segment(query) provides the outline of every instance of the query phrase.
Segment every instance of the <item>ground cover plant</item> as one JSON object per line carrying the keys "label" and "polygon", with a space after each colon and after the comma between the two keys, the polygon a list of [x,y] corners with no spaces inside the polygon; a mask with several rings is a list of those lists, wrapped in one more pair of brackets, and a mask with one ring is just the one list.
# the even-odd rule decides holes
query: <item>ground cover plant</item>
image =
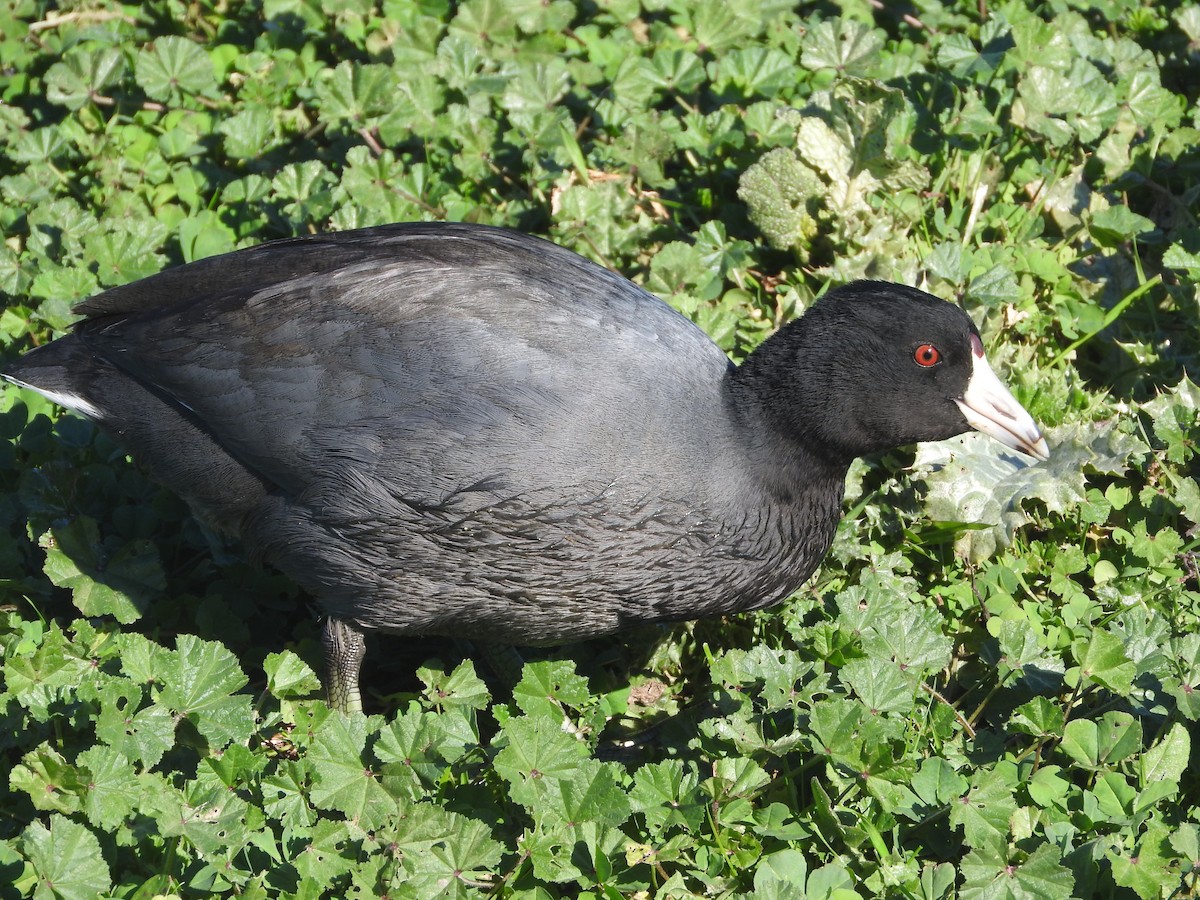
{"label": "ground cover plant", "polygon": [[0,0],[0,352],[7,358],[68,328],[72,301],[184,261],[292,234],[415,219],[477,220],[543,234],[632,277],[698,321],[736,360],[830,284],[865,276],[905,281],[962,303],[980,325],[991,360],[1048,433],[1053,459],[1032,467],[973,437],[865,460],[850,473],[846,516],[831,556],[811,583],[776,610],[533,653],[515,685],[491,681],[450,642],[389,640],[364,673],[370,716],[332,714],[317,697],[318,627],[304,594],[207,534],[92,426],[10,386],[0,396],[0,898],[189,897],[1195,897],[1200,869],[1200,784],[1192,758],[1200,710],[1200,492],[1196,480],[1200,149],[1200,5],[1117,1],[799,4],[756,0],[284,0],[121,3]]}

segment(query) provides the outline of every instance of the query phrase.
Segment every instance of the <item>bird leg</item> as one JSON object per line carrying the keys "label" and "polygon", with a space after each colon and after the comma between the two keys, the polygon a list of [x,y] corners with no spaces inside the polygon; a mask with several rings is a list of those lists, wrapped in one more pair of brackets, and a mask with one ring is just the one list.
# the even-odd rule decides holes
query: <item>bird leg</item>
{"label": "bird leg", "polygon": [[323,640],[327,670],[326,694],[329,706],[344,712],[362,712],[362,706],[359,685],[360,669],[365,653],[365,641],[363,633],[349,622],[329,616],[325,621],[323,629]]}

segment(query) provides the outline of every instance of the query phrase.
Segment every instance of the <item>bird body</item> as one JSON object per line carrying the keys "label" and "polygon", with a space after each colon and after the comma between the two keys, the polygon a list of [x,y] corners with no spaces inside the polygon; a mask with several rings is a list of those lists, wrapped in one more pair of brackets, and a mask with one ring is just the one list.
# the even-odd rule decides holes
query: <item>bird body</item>
{"label": "bird body", "polygon": [[[760,608],[783,599],[810,575],[833,541],[848,463],[861,452],[968,430],[958,404],[983,356],[973,324],[956,307],[909,288],[871,283],[842,290],[858,296],[823,301],[736,367],[700,329],[661,301],[617,275],[549,242],[499,229],[425,222],[281,241],[186,265],[94,297],[77,308],[85,317],[72,333],[23,357],[6,376],[95,419],[211,526],[232,534],[314,594],[331,617],[353,629],[461,636],[526,644],[551,643],[603,634],[637,622],[680,620]],[[936,340],[948,363],[935,372],[917,371],[910,343]],[[1026,434],[1009,445],[1045,451],[1038,431],[1009,394]],[[912,395],[912,378],[939,385],[931,399]]]}

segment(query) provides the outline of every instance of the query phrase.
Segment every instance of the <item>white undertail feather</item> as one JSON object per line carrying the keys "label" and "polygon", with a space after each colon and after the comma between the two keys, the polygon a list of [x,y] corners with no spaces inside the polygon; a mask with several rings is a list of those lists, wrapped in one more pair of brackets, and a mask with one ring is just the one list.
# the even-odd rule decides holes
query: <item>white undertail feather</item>
{"label": "white undertail feather", "polygon": [[104,418],[103,412],[88,401],[74,394],[46,389],[19,380],[4,374],[4,379],[20,387],[28,389],[38,393],[62,407],[98,421]]}

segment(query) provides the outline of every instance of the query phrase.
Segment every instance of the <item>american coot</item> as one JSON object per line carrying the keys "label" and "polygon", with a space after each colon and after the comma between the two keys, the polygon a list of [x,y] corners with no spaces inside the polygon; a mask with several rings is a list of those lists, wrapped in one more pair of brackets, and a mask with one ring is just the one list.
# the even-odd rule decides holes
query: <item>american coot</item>
{"label": "american coot", "polygon": [[5,376],[95,420],[208,524],[234,536],[314,594],[327,613],[328,696],[340,707],[357,707],[363,630],[448,635],[533,645],[597,636],[634,623],[679,620],[757,609],[779,602],[803,583],[829,548],[839,518],[844,476],[855,456],[918,441],[944,439],[973,427],[1026,454],[1046,459],[1047,446],[1034,422],[992,373],[973,322],[958,307],[907,286],[865,281],[834,290],[735,367],[699,327],[627,280],[553,244],[507,230],[426,222],[283,240],[199,261],[97,295],[76,307],[85,318],[68,335],[23,356]]}

